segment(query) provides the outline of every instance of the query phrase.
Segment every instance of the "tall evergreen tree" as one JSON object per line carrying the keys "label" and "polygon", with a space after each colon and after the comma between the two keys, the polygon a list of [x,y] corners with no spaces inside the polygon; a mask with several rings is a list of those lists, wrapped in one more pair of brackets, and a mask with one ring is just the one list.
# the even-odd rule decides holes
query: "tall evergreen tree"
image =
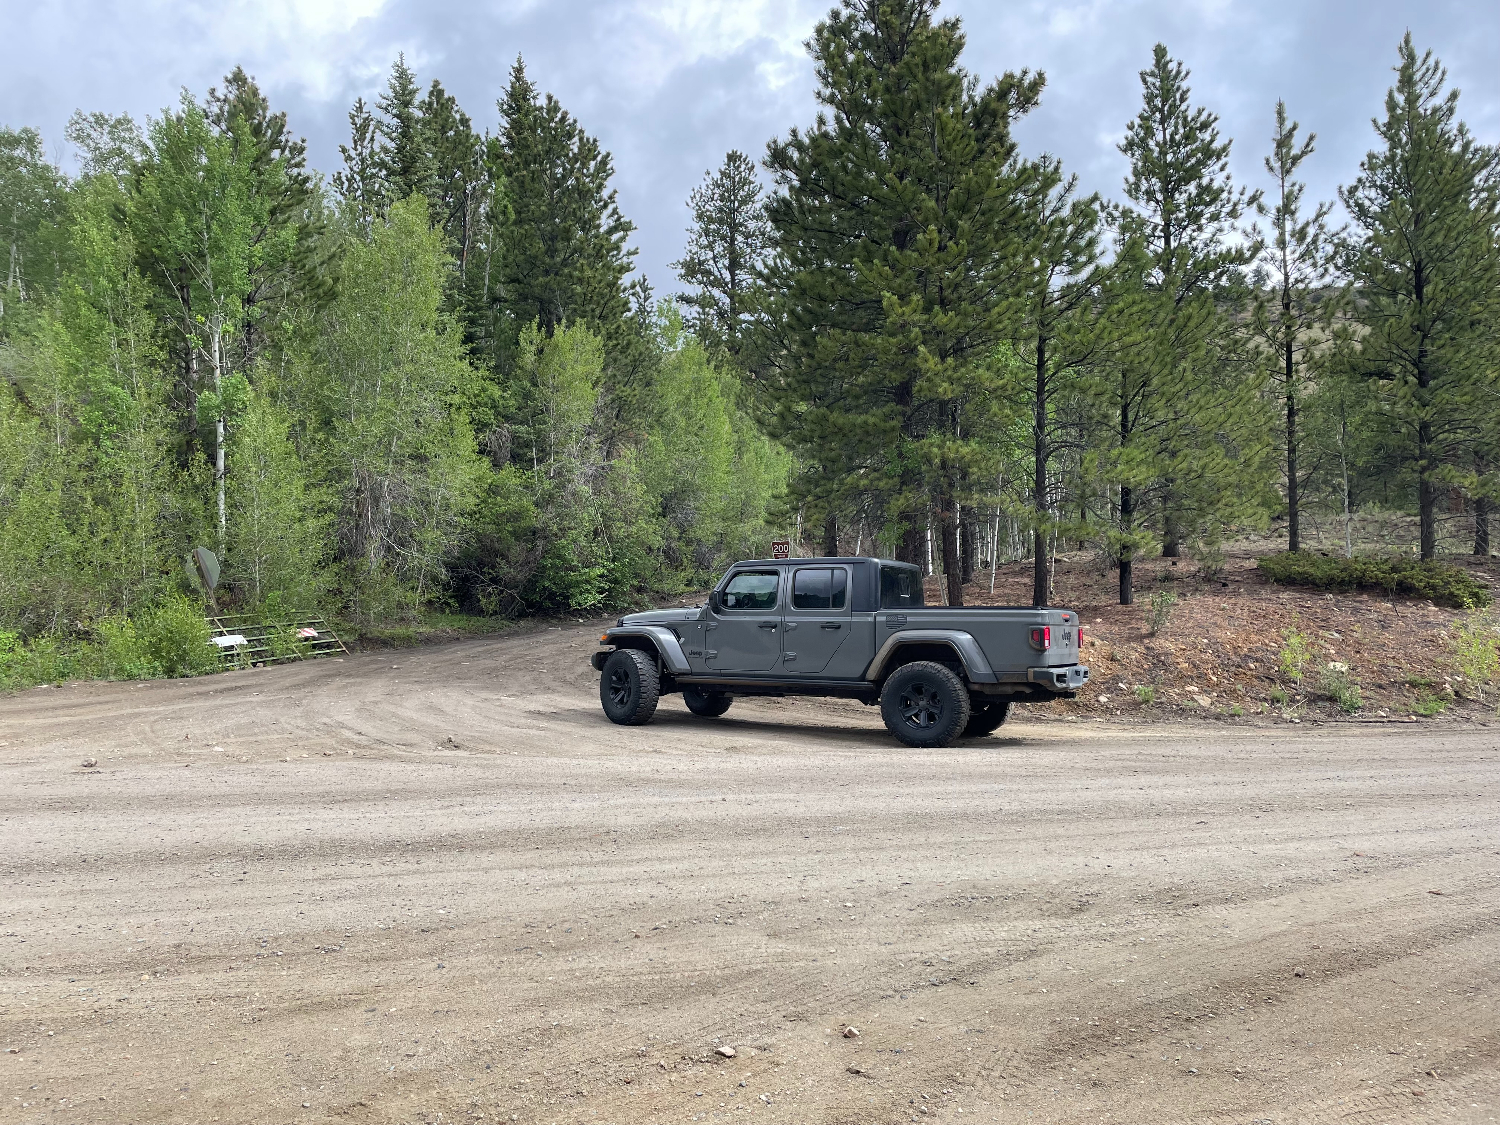
{"label": "tall evergreen tree", "polygon": [[1500,297],[1500,256],[1496,250],[1500,221],[1500,154],[1477,141],[1457,116],[1458,90],[1445,91],[1446,71],[1429,51],[1418,56],[1409,32],[1400,43],[1396,82],[1386,96],[1384,118],[1374,122],[1380,145],[1363,159],[1359,177],[1340,194],[1354,226],[1341,258],[1355,286],[1353,313],[1362,330],[1354,362],[1357,369],[1381,388],[1383,405],[1406,440],[1405,460],[1416,475],[1421,558],[1433,559],[1437,550],[1437,502],[1442,481],[1482,432],[1476,412],[1492,402],[1484,392],[1500,378],[1495,327]]}
{"label": "tall evergreen tree", "polygon": [[1301,497],[1308,470],[1302,460],[1302,403],[1316,364],[1329,347],[1333,320],[1342,303],[1335,287],[1335,242],[1326,222],[1334,204],[1320,201],[1308,215],[1303,209],[1304,184],[1295,179],[1300,165],[1314,151],[1315,133],[1297,144],[1298,123],[1288,120],[1284,101],[1278,101],[1272,154],[1265,158],[1265,166],[1274,183],[1273,203],[1256,202],[1257,214],[1269,221],[1269,237],[1256,228],[1252,236],[1265,247],[1260,263],[1269,275],[1268,288],[1258,287],[1253,320],[1255,331],[1274,358],[1282,410],[1284,471],[1290,552],[1301,550]]}
{"label": "tall evergreen tree", "polygon": [[683,257],[672,264],[682,282],[695,291],[678,295],[678,301],[692,311],[691,324],[696,335],[711,352],[724,352],[743,370],[745,338],[756,307],[759,270],[765,261],[771,237],[754,163],[744,154],[731,150],[718,170],[709,172],[688,199],[694,217]]}
{"label": "tall evergreen tree", "polygon": [[515,332],[535,319],[548,334],[565,321],[582,321],[600,330],[620,321],[630,308],[623,286],[635,251],[625,244],[634,226],[619,213],[615,190],[608,185],[613,173],[612,158],[550,94],[541,99],[518,57],[499,107],[502,119],[499,149],[511,217],[499,234],[496,260],[498,298],[515,323]]}
{"label": "tall evergreen tree", "polygon": [[1034,546],[1033,605],[1051,604],[1050,536],[1055,523],[1051,478],[1053,459],[1068,446],[1080,450],[1085,438],[1085,415],[1077,409],[1084,373],[1101,358],[1107,339],[1100,318],[1101,281],[1101,207],[1098,196],[1078,197],[1076,177],[1063,178],[1060,162],[1045,156],[1035,165],[1026,195],[1024,256],[1030,268],[1025,276],[1025,303],[1018,342],[1022,361],[1008,390],[1011,401],[1029,407],[1031,426],[1031,482],[1029,502]]}
{"label": "tall evergreen tree", "polygon": [[433,81],[419,105],[420,134],[429,170],[428,181],[422,189],[432,211],[432,221],[444,231],[461,276],[466,276],[480,210],[484,205],[487,179],[482,140],[474,131],[469,117],[437,80]]}
{"label": "tall evergreen tree", "polygon": [[349,113],[350,141],[348,145],[339,145],[344,167],[334,173],[332,179],[334,188],[347,207],[351,208],[359,224],[366,229],[375,217],[384,213],[386,202],[385,186],[382,178],[380,158],[381,144],[376,118],[362,98],[358,98]]}
{"label": "tall evergreen tree", "polygon": [[828,506],[870,500],[879,506],[901,557],[916,561],[921,553],[930,500],[950,602],[962,602],[957,508],[989,449],[963,421],[993,390],[997,378],[989,360],[1014,311],[1011,295],[1020,270],[1010,123],[1036,103],[1043,80],[1023,71],[982,87],[957,63],[965,42],[956,19],[934,21],[935,0],[847,0],[819,25],[810,43],[824,108],[811,128],[770,144],[767,161],[777,187],[767,207],[776,242],[770,267],[777,426],[802,461],[796,494]]}
{"label": "tall evergreen tree", "polygon": [[403,54],[399,54],[387,83],[387,89],[378,97],[376,127],[383,141],[378,162],[388,202],[395,202],[427,191],[432,177],[432,163],[423,128],[419,102],[420,92],[414,73],[406,63]]}
{"label": "tall evergreen tree", "polygon": [[1233,241],[1241,214],[1259,198],[1233,185],[1228,170],[1229,141],[1220,139],[1215,114],[1191,104],[1187,69],[1157,43],[1151,66],[1141,72],[1143,103],[1119,147],[1131,162],[1124,188],[1128,203],[1116,213],[1122,239],[1121,258],[1135,282],[1120,289],[1132,338],[1130,353],[1118,366],[1118,386],[1109,390],[1117,425],[1113,473],[1118,492],[1116,543],[1122,605],[1133,602],[1133,559],[1142,542],[1139,506],[1152,491],[1160,507],[1163,554],[1177,555],[1183,535],[1209,529],[1218,518],[1213,510],[1242,492],[1225,475],[1243,460],[1244,451],[1227,449],[1218,425],[1250,410],[1244,380],[1237,376],[1231,322],[1217,302],[1252,257],[1252,249]]}

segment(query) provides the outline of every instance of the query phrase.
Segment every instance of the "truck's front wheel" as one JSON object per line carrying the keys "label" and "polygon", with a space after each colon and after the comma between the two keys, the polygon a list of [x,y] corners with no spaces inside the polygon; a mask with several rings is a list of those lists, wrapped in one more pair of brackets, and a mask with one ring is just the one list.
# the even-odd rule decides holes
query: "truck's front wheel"
{"label": "truck's front wheel", "polygon": [[952,742],[965,729],[970,717],[970,702],[967,688],[959,676],[947,667],[933,662],[919,661],[899,667],[886,681],[880,696],[882,715],[887,728],[900,742],[913,747],[943,747]]}
{"label": "truck's front wheel", "polygon": [[640,725],[650,721],[657,707],[660,691],[659,671],[651,655],[636,649],[620,649],[610,654],[601,671],[600,694],[603,711],[612,722],[622,725]]}

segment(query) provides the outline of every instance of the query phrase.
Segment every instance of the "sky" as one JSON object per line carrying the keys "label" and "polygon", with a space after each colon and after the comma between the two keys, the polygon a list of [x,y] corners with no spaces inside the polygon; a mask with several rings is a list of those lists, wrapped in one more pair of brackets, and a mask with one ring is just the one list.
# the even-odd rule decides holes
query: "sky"
{"label": "sky", "polygon": [[[536,85],[553,93],[613,154],[621,209],[636,225],[637,266],[662,295],[678,288],[670,266],[684,244],[688,194],[731,148],[761,159],[768,140],[816,114],[814,72],[804,45],[830,0],[328,0],[0,0],[0,40],[9,44],[0,73],[0,125],[38,127],[58,162],[71,165],[62,128],[74,109],[156,116],[186,88],[200,97],[236,64],[243,65],[309,144],[311,164],[328,174],[336,169],[352,100],[376,97],[398,52],[403,52],[423,84],[438,77],[482,130],[498,126],[495,104],[518,53]],[[1304,169],[1312,198],[1333,198],[1374,141],[1370,118],[1380,113],[1402,33],[1411,29],[1419,50],[1433,49],[1461,92],[1460,113],[1481,141],[1500,143],[1500,2],[1473,0],[946,0],[940,12],[961,18],[968,42],[962,65],[986,82],[1006,70],[1042,70],[1048,79],[1041,106],[1017,127],[1023,152],[1058,155],[1086,189],[1118,197],[1126,163],[1115,147],[1140,103],[1139,76],[1158,40],[1190,68],[1194,100],[1220,116],[1223,135],[1234,139],[1230,167],[1238,181],[1261,187],[1277,98],[1319,141]]]}

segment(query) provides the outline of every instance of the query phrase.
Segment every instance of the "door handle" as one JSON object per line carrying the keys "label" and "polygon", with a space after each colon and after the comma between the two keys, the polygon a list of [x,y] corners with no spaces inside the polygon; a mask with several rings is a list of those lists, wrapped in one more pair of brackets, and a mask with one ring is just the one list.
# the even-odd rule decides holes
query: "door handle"
{"label": "door handle", "polygon": [[777,622],[762,622],[757,626],[762,629],[771,629],[773,630],[777,628]]}
{"label": "door handle", "polygon": [[841,627],[841,623],[835,622],[825,622],[821,624],[821,628],[827,630],[837,630]]}

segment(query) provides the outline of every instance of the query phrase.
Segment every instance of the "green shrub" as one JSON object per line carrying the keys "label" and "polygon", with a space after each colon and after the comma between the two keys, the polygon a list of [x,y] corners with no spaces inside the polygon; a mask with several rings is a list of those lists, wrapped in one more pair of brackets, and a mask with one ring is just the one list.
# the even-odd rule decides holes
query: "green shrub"
{"label": "green shrub", "polygon": [[1155,687],[1149,685],[1140,685],[1135,688],[1134,693],[1136,700],[1143,705],[1151,705],[1155,703],[1156,699]]}
{"label": "green shrub", "polygon": [[136,623],[124,617],[103,619],[94,626],[98,639],[97,651],[100,676],[120,680],[132,680],[152,678],[164,675],[160,665],[155,662],[149,649],[146,637]]}
{"label": "green shrub", "polygon": [[1485,608],[1493,602],[1488,589],[1465,570],[1452,564],[1378,556],[1334,557],[1305,552],[1287,552],[1257,559],[1257,567],[1263,576],[1276,584],[1305,586],[1339,591],[1378,590],[1390,594],[1405,594],[1427,598],[1435,603],[1460,608]]}
{"label": "green shrub", "polygon": [[1485,689],[1500,671],[1500,630],[1500,623],[1493,614],[1471,611],[1456,624],[1448,642],[1454,657],[1454,667],[1473,688],[1477,701],[1483,702]]}
{"label": "green shrub", "polygon": [[1178,602],[1176,594],[1163,590],[1157,590],[1151,594],[1148,611],[1148,628],[1151,635],[1156,635],[1167,625]]}
{"label": "green shrub", "polygon": [[1359,684],[1350,677],[1348,666],[1341,663],[1331,662],[1322,669],[1319,679],[1319,689],[1323,695],[1334,702],[1344,711],[1351,714],[1359,710],[1364,705]]}
{"label": "green shrub", "polygon": [[1293,628],[1287,630],[1283,635],[1283,644],[1278,656],[1278,666],[1283,675],[1296,684],[1300,686],[1306,666],[1311,658],[1311,646],[1308,636]]}
{"label": "green shrub", "polygon": [[139,617],[137,627],[141,636],[141,647],[146,657],[160,670],[158,674],[169,676],[186,676],[215,671],[219,666],[219,652],[210,642],[211,633],[200,604],[180,595],[170,595]]}
{"label": "green shrub", "polygon": [[1424,695],[1418,701],[1414,708],[1416,714],[1423,717],[1433,717],[1446,709],[1447,703],[1440,697]]}

